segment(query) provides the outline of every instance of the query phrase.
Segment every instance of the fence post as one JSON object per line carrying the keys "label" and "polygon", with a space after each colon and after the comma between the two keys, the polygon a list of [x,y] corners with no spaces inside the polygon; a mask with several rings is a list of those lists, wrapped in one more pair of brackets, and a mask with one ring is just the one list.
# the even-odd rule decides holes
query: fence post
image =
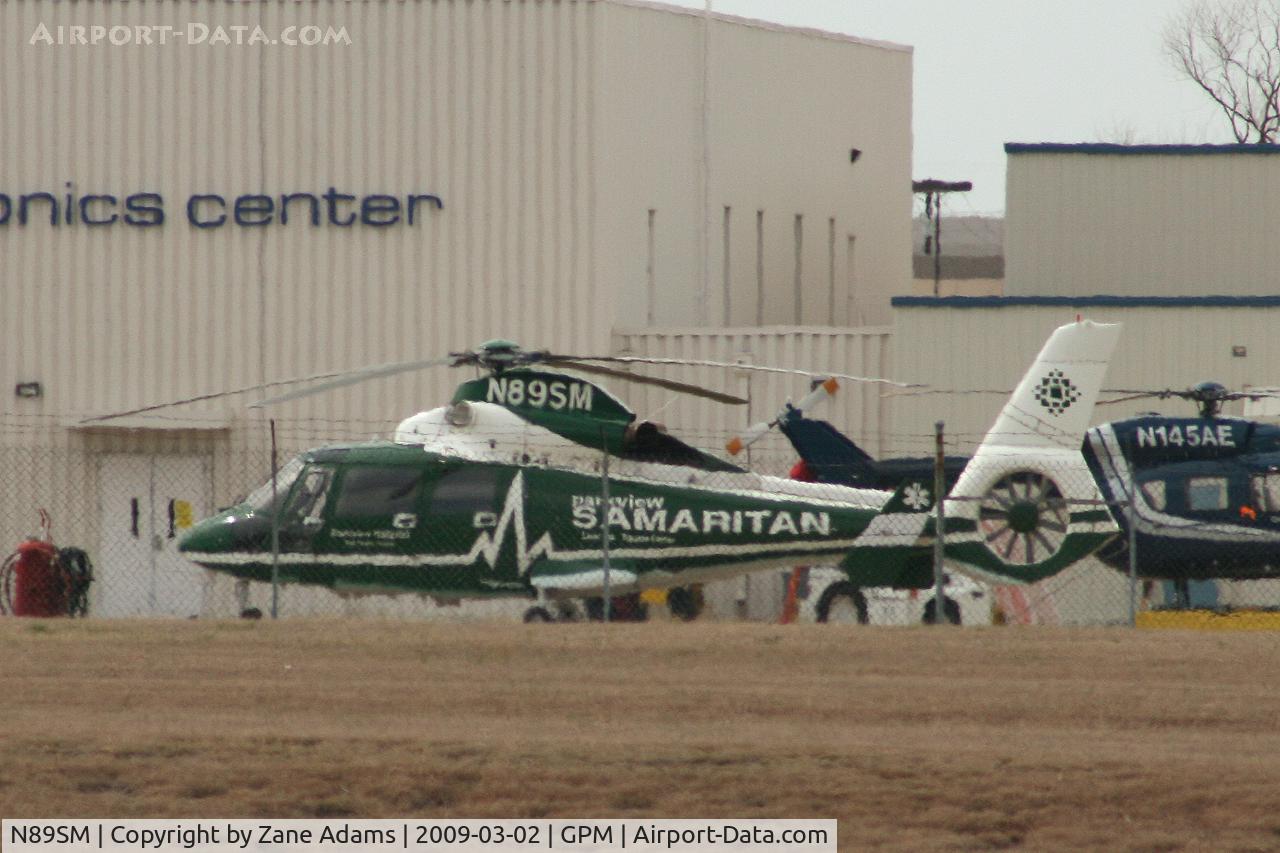
{"label": "fence post", "polygon": [[601,539],[603,584],[603,621],[608,624],[611,620],[610,567],[610,535],[609,526],[610,504],[609,475],[609,454],[604,430],[602,428],[602,461],[601,470],[602,474],[601,489],[602,498],[601,521]]}
{"label": "fence post", "polygon": [[271,616],[273,620],[278,618],[279,576],[279,517],[281,509],[279,505],[278,486],[278,456],[275,419],[270,419],[272,505],[271,538]]}
{"label": "fence post", "polygon": [[1129,623],[1131,628],[1136,628],[1138,578],[1137,577],[1137,540],[1136,529],[1137,517],[1136,504],[1137,500],[1136,489],[1136,482],[1131,469],[1128,487],[1129,497],[1127,509],[1128,527],[1128,559],[1129,581]]}
{"label": "fence post", "polygon": [[944,422],[938,420],[935,424],[936,442],[934,473],[935,509],[935,534],[933,562],[934,574],[934,601],[933,624],[946,624],[946,609],[944,605],[945,515],[945,495],[946,491],[944,449]]}

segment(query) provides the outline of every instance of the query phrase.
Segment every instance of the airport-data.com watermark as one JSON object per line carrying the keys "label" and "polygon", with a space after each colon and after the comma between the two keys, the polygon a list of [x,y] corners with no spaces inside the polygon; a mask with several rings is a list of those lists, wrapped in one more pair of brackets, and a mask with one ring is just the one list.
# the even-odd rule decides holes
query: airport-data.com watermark
{"label": "airport-data.com watermark", "polygon": [[50,47],[152,45],[178,45],[202,47],[272,46],[305,47],[348,46],[352,41],[345,26],[289,25],[272,31],[256,24],[233,25],[190,22],[180,25],[74,25],[49,26],[40,21],[29,38],[29,45]]}

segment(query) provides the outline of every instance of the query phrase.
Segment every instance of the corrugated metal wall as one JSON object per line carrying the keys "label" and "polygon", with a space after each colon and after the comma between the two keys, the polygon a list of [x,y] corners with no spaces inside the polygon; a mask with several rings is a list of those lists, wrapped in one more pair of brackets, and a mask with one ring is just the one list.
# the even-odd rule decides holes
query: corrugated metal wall
{"label": "corrugated metal wall", "polygon": [[[971,308],[943,307],[898,307],[895,312],[893,359],[900,377],[946,393],[899,397],[894,402],[894,447],[901,451],[928,452],[935,420],[945,420],[949,445],[967,452],[981,440],[1007,397],[1053,329],[1081,315],[1096,321],[1125,324],[1107,374],[1106,387],[1141,389],[1185,388],[1204,380],[1216,380],[1232,388],[1280,385],[1280,342],[1274,333],[1280,310],[1251,307],[1103,307],[1066,305]],[[1185,401],[1144,399],[1096,408],[1094,423],[1121,419],[1142,411],[1158,411],[1172,415],[1194,415],[1194,407]],[[1246,347],[1246,357],[1233,356],[1233,346]],[[1234,402],[1227,411],[1240,415],[1242,405]]]}
{"label": "corrugated metal wall", "polygon": [[[11,377],[43,380],[46,395],[23,412],[98,413],[276,378],[445,352],[503,334],[567,349],[602,350],[607,344],[610,292],[593,281],[592,189],[595,163],[590,126],[594,3],[504,3],[164,4],[0,2],[0,28],[15,35],[46,27],[202,22],[208,26],[259,25],[272,36],[292,24],[347,28],[350,46],[17,46],[6,52],[0,83],[0,192],[71,194],[162,194],[163,226],[48,224],[48,206],[32,206],[46,219],[0,228],[0,252],[9,284],[0,296],[0,312],[14,321],[1,347]],[[334,226],[309,224],[307,202],[297,204],[288,225],[190,227],[185,203],[194,194],[322,194],[332,187],[349,194],[434,194],[444,201],[443,211],[418,209],[416,224]],[[456,379],[442,371],[373,384],[298,405],[281,415],[362,420],[372,412],[412,410],[446,396]],[[222,416],[229,403],[203,407]]]}
{"label": "corrugated metal wall", "polygon": [[1268,224],[1280,220],[1280,148],[1251,148],[1251,152],[1187,153],[1187,147],[1174,146],[1171,153],[1092,153],[1065,151],[1012,152],[1008,157],[1005,294],[1010,295],[1262,295],[1280,292],[1280,245]]}
{"label": "corrugated metal wall", "polygon": [[[8,379],[42,381],[44,399],[13,402],[17,415],[65,420],[281,378],[460,350],[496,336],[566,351],[603,352],[631,272],[646,265],[645,192],[675,164],[613,144],[635,121],[694,155],[700,150],[700,88],[686,75],[667,88],[684,107],[672,114],[652,92],[635,99],[630,60],[649,66],[661,50],[676,50],[697,66],[701,22],[685,10],[567,0],[484,2],[185,4],[0,2],[0,28],[19,37],[0,74],[0,194],[50,193],[59,203],[59,225],[49,225],[46,200],[32,201],[30,223],[0,225],[0,255],[9,284],[0,294],[0,312],[16,320],[0,348]],[[907,286],[910,49],[716,19],[713,58],[741,69],[741,54],[789,56],[789,75],[752,71],[775,82],[750,104],[723,68],[710,90],[717,155],[710,241],[712,297],[724,291],[720,226],[724,198],[737,202],[734,272],[757,290],[755,265],[743,259],[756,207],[768,208],[765,292],[789,304],[802,268],[804,317],[835,314],[849,324]],[[307,200],[293,201],[287,226],[274,210],[270,224],[193,228],[189,212],[207,221],[224,211],[200,195],[242,195],[322,194],[332,189],[355,196],[433,194],[445,205],[388,227],[330,225],[323,198],[313,226]],[[446,398],[459,377],[438,369],[361,386],[279,409],[279,419],[337,419],[361,433]],[[71,27],[186,26],[190,20],[207,29],[261,28],[272,39],[292,25],[344,30],[350,45],[45,45],[34,36],[41,30],[70,39]],[[760,117],[770,103],[828,97],[832,77],[850,79],[849,92],[886,113],[826,108],[785,114],[785,133]],[[247,424],[242,398],[194,405],[152,416],[156,426]],[[660,242],[659,301],[680,304],[703,265]],[[142,228],[124,223],[126,198],[142,196],[164,223]],[[624,120],[601,106],[601,92],[630,92],[643,115]],[[686,179],[664,208],[702,209],[703,195]],[[807,145],[825,139],[819,156],[788,157],[779,149],[786,138]],[[852,230],[858,230],[862,295],[851,295]],[[90,215],[121,214],[112,225],[80,222],[85,195]],[[793,219],[805,213],[803,257],[796,255]],[[883,227],[884,209],[902,209],[899,227]],[[855,170],[848,161],[849,144],[867,151]],[[639,17],[646,41],[632,45]],[[707,322],[724,319],[713,304]]]}
{"label": "corrugated metal wall", "polygon": [[[800,369],[820,375],[825,371],[894,379],[890,355],[890,328],[868,327],[858,329],[773,327],[729,329],[652,329],[618,330],[612,339],[617,354],[730,362],[737,360],[762,365]],[[634,371],[701,385],[750,399],[747,406],[708,405],[706,401],[641,384],[619,389],[640,418],[667,424],[678,437],[723,456],[725,442],[755,422],[771,420],[788,400],[797,401],[809,392],[809,380],[802,376],[790,376],[711,367],[667,367],[650,369],[639,365]],[[891,426],[887,407],[883,405],[881,385],[845,381],[835,398],[812,414],[830,421],[875,456],[887,446]],[[784,474],[797,457],[784,438],[775,432],[752,448],[752,468]]]}
{"label": "corrugated metal wall", "polygon": [[[889,297],[910,291],[912,49],[908,47],[714,16],[705,24],[701,10],[655,11],[651,6],[626,0],[603,8],[600,116],[600,150],[616,167],[601,170],[601,245],[611,247],[598,258],[607,281],[618,288],[618,322],[625,326],[875,325],[890,322]],[[649,265],[646,238],[652,222],[654,254]],[[703,143],[705,85],[706,148]]]}
{"label": "corrugated metal wall", "polygon": [[[646,189],[674,171],[669,159],[611,144],[634,130],[698,152],[701,91],[687,78],[668,88],[636,92],[631,62],[648,69],[670,50],[697,66],[700,23],[685,10],[579,0],[412,0],[405,2],[122,3],[0,0],[0,30],[10,37],[0,68],[0,190],[10,200],[9,218],[0,225],[3,394],[15,382],[40,381],[44,396],[0,405],[0,446],[9,448],[7,487],[0,491],[0,537],[9,542],[32,530],[38,505],[53,511],[58,541],[94,546],[101,534],[98,456],[107,453],[170,453],[210,459],[212,504],[223,506],[266,477],[266,417],[245,411],[248,395],[201,402],[91,429],[67,428],[85,417],[297,376],[464,350],[495,336],[568,352],[607,353],[621,308],[622,296],[647,260]],[[724,158],[711,206],[742,205],[733,227],[752,229],[752,210],[769,207],[771,228],[811,209],[802,260],[817,293],[837,299],[837,322],[851,322],[908,285],[910,49],[716,20],[717,58],[733,64],[709,90],[718,121],[711,140],[754,164],[741,174]],[[337,440],[383,436],[408,413],[442,404],[466,373],[439,368],[342,390],[274,410],[284,452]],[[706,331],[708,351],[749,337],[760,361],[805,365],[832,357],[847,369],[883,373],[884,334],[822,333],[816,349],[785,350],[777,329],[746,336]],[[403,208],[395,225],[332,225],[325,192],[348,194],[335,217],[349,216],[369,194],[396,196]],[[685,292],[702,258],[673,252],[691,238],[688,230],[657,246],[671,274],[655,280],[665,299]],[[258,26],[270,40],[303,26],[345,32],[351,42],[314,46],[244,43]],[[272,197],[269,225],[236,224],[235,199],[253,194]],[[773,235],[768,261],[787,273],[766,287],[793,293],[787,226]],[[663,211],[701,211],[704,194],[686,179],[661,199]],[[846,297],[846,237],[858,231],[864,292]],[[139,26],[187,32],[203,27],[204,43],[140,44]],[[751,73],[775,80],[772,88],[750,87],[757,104],[732,87],[743,55],[760,61]],[[761,416],[804,388],[754,383]],[[781,99],[792,108],[769,134],[740,132]],[[780,150],[780,139],[825,146],[821,168]],[[128,34],[128,44],[75,44],[75,27]],[[700,429],[738,427],[727,415],[681,410]],[[882,441],[880,415],[850,414],[859,436]],[[404,209],[412,195],[436,195],[444,209],[419,204],[412,226]],[[622,119],[609,97],[626,91],[642,112]],[[317,225],[305,195],[279,214],[285,194],[309,194],[317,199]],[[850,172],[849,146],[871,152]],[[785,77],[770,70],[784,55],[791,64]],[[801,108],[806,92],[826,107]],[[648,42],[634,43],[637,16]],[[33,195],[21,224],[21,195]],[[762,202],[742,191],[766,187]],[[721,257],[716,231],[708,251]]]}

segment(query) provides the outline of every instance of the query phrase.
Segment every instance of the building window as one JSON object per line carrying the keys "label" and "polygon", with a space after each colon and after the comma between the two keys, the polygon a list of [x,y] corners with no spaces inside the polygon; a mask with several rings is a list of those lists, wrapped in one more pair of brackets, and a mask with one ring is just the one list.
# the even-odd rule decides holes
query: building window
{"label": "building window", "polygon": [[863,325],[862,313],[858,301],[856,254],[856,237],[850,233],[847,238],[847,272],[848,290],[846,299],[848,315],[846,319],[846,325]]}
{"label": "building window", "polygon": [[756,318],[756,326],[764,325],[765,309],[764,262],[764,210],[757,210],[756,223],[756,291],[757,295]]}
{"label": "building window", "polygon": [[827,312],[824,325],[836,325],[836,220],[832,216],[828,222],[828,301]]}
{"label": "building window", "polygon": [[795,214],[794,226],[795,259],[794,272],[794,321],[798,324],[803,324],[803,263],[803,214]]}
{"label": "building window", "polygon": [[723,227],[723,325],[728,326],[732,324],[731,297],[731,207],[724,205]]}
{"label": "building window", "polygon": [[646,277],[646,317],[647,325],[651,327],[655,325],[656,296],[656,209],[648,209],[648,227]]}

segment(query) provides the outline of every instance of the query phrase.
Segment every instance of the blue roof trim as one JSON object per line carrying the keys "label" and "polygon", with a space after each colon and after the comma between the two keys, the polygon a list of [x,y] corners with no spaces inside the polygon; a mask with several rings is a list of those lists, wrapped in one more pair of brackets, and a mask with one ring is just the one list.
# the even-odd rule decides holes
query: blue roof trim
{"label": "blue roof trim", "polygon": [[1079,307],[1115,307],[1119,308],[1140,307],[1228,307],[1235,308],[1280,307],[1280,296],[1138,296],[1094,295],[1077,297],[1065,296],[999,296],[965,297],[900,296],[891,298],[891,306],[899,307],[997,308],[1035,306]]}
{"label": "blue roof trim", "polygon": [[1189,155],[1241,154],[1280,154],[1280,145],[1264,144],[1148,144],[1128,145],[1109,143],[1015,143],[1005,143],[1004,149],[1007,154],[1032,153],[1070,153],[1124,155],[1156,154],[1182,156]]}

